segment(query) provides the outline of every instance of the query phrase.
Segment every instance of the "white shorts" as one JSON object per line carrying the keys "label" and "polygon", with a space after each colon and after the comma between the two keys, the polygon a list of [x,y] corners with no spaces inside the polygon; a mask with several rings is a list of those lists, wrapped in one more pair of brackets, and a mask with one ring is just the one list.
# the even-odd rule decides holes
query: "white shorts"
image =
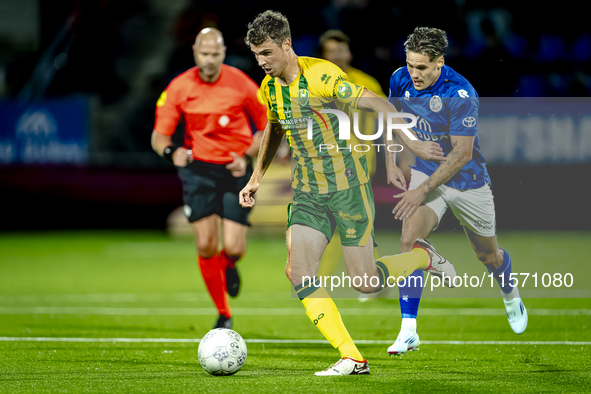
{"label": "white shorts", "polygon": [[[434,211],[438,218],[436,229],[449,206],[457,219],[458,218],[461,225],[469,229],[478,235],[485,237],[493,237],[496,233],[496,225],[494,204],[492,192],[489,183],[476,189],[461,190],[442,185],[427,194],[423,203]],[[415,189],[429,177],[420,171],[411,168],[411,181],[409,186],[409,190]]]}

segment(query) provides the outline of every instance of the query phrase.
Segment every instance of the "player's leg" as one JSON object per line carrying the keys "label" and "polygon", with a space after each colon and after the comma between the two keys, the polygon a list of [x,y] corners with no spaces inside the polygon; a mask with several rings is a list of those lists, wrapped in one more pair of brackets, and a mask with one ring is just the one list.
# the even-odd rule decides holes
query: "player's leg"
{"label": "player's leg", "polygon": [[223,219],[223,249],[219,252],[219,256],[222,267],[225,271],[226,277],[226,285],[228,293],[231,297],[237,297],[240,287],[240,278],[236,264],[246,253],[246,244],[247,226],[229,219]]}
{"label": "player's leg", "polygon": [[[408,351],[417,350],[420,343],[419,336],[417,332],[417,316],[423,288],[424,278],[424,270],[415,270],[408,278],[404,285],[398,286],[400,308],[402,319],[399,333],[395,341],[387,350],[390,355],[403,355]],[[403,220],[403,228],[401,236],[400,247],[401,254],[411,251],[413,246],[418,238],[427,238],[433,229],[437,226],[439,219],[431,207],[422,205],[415,211],[413,215]]]}
{"label": "player's leg", "polygon": [[343,258],[340,241],[340,236],[336,232],[333,237],[326,247],[324,252],[322,256],[318,272],[318,277],[328,276],[332,275]]}
{"label": "player's leg", "polygon": [[510,325],[515,333],[520,334],[527,328],[527,312],[520,297],[518,288],[510,286],[514,283],[510,279],[512,268],[510,254],[498,247],[496,232],[496,222],[493,196],[489,184],[487,184],[479,188],[470,190],[460,191],[450,188],[448,192],[452,198],[449,199],[449,205],[465,230],[471,245],[477,257],[496,278],[499,284],[507,313]]}
{"label": "player's leg", "polygon": [[219,255],[222,266],[225,270],[227,292],[232,297],[237,297],[240,286],[240,278],[236,264],[244,255],[246,251],[246,239],[247,229],[249,225],[248,218],[251,208],[244,208],[240,206],[238,196],[239,192],[247,183],[251,173],[251,169],[249,165],[246,175],[237,179],[228,173],[225,177],[224,182],[226,189],[222,196],[223,212],[223,247]]}
{"label": "player's leg", "polygon": [[199,266],[208,291],[218,311],[219,317],[214,327],[223,327],[232,328],[231,313],[226,287],[225,272],[222,268],[218,254],[218,227],[219,215],[222,211],[219,195],[219,184],[220,174],[225,168],[195,161],[185,167],[177,169],[183,185],[183,198],[185,205],[185,213],[195,233]]}
{"label": "player's leg", "polygon": [[500,287],[508,318],[509,323],[512,329],[516,334],[520,334],[524,332],[527,326],[528,318],[527,311],[520,296],[518,288],[511,279],[512,267],[511,258],[508,252],[498,247],[497,236],[484,237],[465,227],[465,230],[471,245],[477,257],[494,276]]}
{"label": "player's leg", "polygon": [[[342,375],[369,373],[364,371],[356,371],[356,365],[360,363],[367,367],[366,361],[362,357],[345,327],[337,307],[325,288],[321,286],[316,274],[322,254],[328,242],[326,235],[319,231],[304,225],[294,224],[289,227],[287,234],[288,258],[286,269],[286,274],[294,287],[297,295],[306,309],[306,314],[333,347],[338,349],[341,355],[341,360],[345,360],[346,364],[341,363],[316,374],[319,376]],[[347,365],[353,361],[363,360],[352,365]]]}
{"label": "player's leg", "polygon": [[196,239],[199,267],[207,289],[218,311],[219,318],[214,327],[222,327],[231,328],[232,324],[228,295],[226,290],[225,271],[222,267],[217,250],[218,244],[218,223],[219,217],[215,214],[210,216],[200,219],[191,223]]}

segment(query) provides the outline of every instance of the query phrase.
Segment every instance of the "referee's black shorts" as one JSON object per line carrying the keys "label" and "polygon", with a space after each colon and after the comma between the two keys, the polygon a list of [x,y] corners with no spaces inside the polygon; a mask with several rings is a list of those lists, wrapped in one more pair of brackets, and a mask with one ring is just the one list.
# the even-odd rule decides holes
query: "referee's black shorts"
{"label": "referee's black shorts", "polygon": [[193,222],[211,215],[215,214],[223,218],[231,220],[244,225],[250,226],[247,217],[251,209],[240,206],[238,194],[247,184],[252,174],[252,166],[248,163],[246,174],[238,178],[232,176],[230,171],[226,169],[225,165],[221,165],[198,161],[194,161],[185,167],[178,168],[178,173],[183,185],[183,200],[185,205],[184,210],[189,222]]}

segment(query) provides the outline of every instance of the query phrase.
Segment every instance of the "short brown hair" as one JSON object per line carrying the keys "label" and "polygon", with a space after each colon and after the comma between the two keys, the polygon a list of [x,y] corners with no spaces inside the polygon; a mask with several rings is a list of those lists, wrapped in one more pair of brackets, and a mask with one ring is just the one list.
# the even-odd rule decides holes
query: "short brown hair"
{"label": "short brown hair", "polygon": [[291,35],[289,23],[286,17],[281,13],[274,11],[268,10],[256,16],[256,18],[252,22],[248,24],[248,29],[245,41],[248,46],[253,45],[258,46],[262,44],[267,40],[271,40],[281,46],[286,38],[291,39]]}
{"label": "short brown hair", "polygon": [[426,27],[416,27],[411,35],[410,34],[404,44],[406,52],[413,52],[428,56],[430,61],[432,61],[441,56],[445,55],[448,45],[447,37],[445,31],[436,28]]}

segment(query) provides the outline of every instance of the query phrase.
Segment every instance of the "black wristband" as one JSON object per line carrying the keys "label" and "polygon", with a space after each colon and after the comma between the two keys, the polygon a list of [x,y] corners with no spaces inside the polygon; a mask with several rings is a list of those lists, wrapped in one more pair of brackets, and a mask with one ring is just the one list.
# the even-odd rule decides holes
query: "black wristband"
{"label": "black wristband", "polygon": [[171,163],[173,163],[173,155],[176,150],[179,148],[173,145],[170,145],[164,148],[162,157]]}

